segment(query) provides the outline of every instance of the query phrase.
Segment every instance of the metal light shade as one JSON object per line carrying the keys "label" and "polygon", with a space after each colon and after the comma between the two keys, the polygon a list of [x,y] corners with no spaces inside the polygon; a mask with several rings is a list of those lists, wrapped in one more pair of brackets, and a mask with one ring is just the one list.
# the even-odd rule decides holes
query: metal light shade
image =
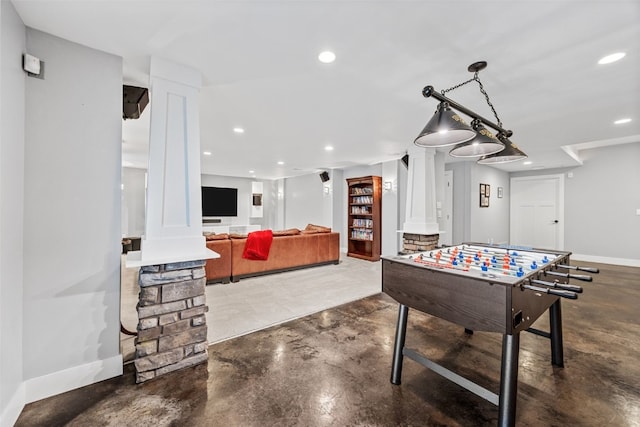
{"label": "metal light shade", "polygon": [[470,140],[476,136],[476,132],[454,111],[450,108],[448,104],[443,102],[438,105],[438,109],[419,135],[414,142],[417,146],[426,147],[440,147],[458,144]]}
{"label": "metal light shade", "polygon": [[513,143],[505,137],[499,135],[500,140],[505,144],[504,150],[494,154],[484,156],[477,161],[478,164],[498,164],[512,162],[524,159],[528,157],[527,155],[518,148],[516,144]]}
{"label": "metal light shade", "polygon": [[475,138],[471,140],[458,145],[450,150],[449,154],[454,157],[474,157],[485,156],[500,152],[505,148],[505,145],[500,141],[480,123],[474,123],[474,128],[477,133]]}

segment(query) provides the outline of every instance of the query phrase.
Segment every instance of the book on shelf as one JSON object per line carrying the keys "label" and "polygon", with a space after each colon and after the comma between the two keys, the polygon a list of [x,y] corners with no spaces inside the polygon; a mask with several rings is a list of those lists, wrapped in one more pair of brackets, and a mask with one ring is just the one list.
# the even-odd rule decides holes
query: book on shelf
{"label": "book on shelf", "polygon": [[352,239],[365,240],[372,241],[373,239],[373,231],[371,230],[359,229],[355,229],[351,231],[351,237]]}

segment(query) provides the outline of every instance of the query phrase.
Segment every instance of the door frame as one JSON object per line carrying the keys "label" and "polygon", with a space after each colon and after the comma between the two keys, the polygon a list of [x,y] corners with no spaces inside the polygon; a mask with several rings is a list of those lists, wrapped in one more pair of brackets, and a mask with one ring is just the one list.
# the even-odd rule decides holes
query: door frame
{"label": "door frame", "polygon": [[[441,209],[440,208],[438,214],[442,216],[441,220],[445,237],[444,245],[453,245],[453,195],[454,175],[453,170],[448,170],[444,172],[444,202]],[[439,244],[443,245],[442,239],[441,237]],[[447,221],[447,214],[449,218]]]}
{"label": "door frame", "polygon": [[558,215],[558,222],[557,247],[553,248],[545,248],[550,249],[564,250],[565,230],[564,222],[565,216],[565,198],[564,194],[565,188],[565,177],[563,173],[560,174],[542,175],[536,175],[510,178],[510,224],[509,226],[510,244],[513,227],[513,221],[515,209],[514,204],[515,203],[513,195],[513,183],[517,182],[536,181],[558,179],[557,207]]}

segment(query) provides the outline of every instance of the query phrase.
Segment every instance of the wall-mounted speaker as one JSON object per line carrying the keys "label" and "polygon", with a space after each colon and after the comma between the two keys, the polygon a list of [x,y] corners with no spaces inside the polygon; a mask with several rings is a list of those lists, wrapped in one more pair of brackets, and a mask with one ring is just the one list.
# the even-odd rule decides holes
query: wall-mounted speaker
{"label": "wall-mounted speaker", "polygon": [[123,85],[123,119],[138,119],[147,105],[149,101],[148,89],[146,88]]}
{"label": "wall-mounted speaker", "polygon": [[329,181],[330,179],[328,172],[324,171],[323,172],[319,174],[320,178],[323,183]]}
{"label": "wall-mounted speaker", "polygon": [[402,163],[408,168],[409,162],[409,156],[410,155],[406,154],[401,158]]}

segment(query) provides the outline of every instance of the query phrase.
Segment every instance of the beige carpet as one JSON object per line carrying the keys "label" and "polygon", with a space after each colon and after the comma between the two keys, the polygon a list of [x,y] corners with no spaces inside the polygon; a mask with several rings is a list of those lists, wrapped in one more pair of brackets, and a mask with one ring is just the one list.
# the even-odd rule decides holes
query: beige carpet
{"label": "beige carpet", "polygon": [[[315,267],[251,278],[241,279],[238,283],[208,285],[206,291],[208,310],[207,314],[208,340],[211,344],[249,333],[359,299],[381,292],[381,262],[369,262],[341,255],[340,264]],[[121,319],[124,327],[135,332],[138,321],[136,309],[138,298],[137,269],[127,269],[122,265],[122,277]],[[134,337],[121,334],[121,350],[125,361],[133,359]]]}

